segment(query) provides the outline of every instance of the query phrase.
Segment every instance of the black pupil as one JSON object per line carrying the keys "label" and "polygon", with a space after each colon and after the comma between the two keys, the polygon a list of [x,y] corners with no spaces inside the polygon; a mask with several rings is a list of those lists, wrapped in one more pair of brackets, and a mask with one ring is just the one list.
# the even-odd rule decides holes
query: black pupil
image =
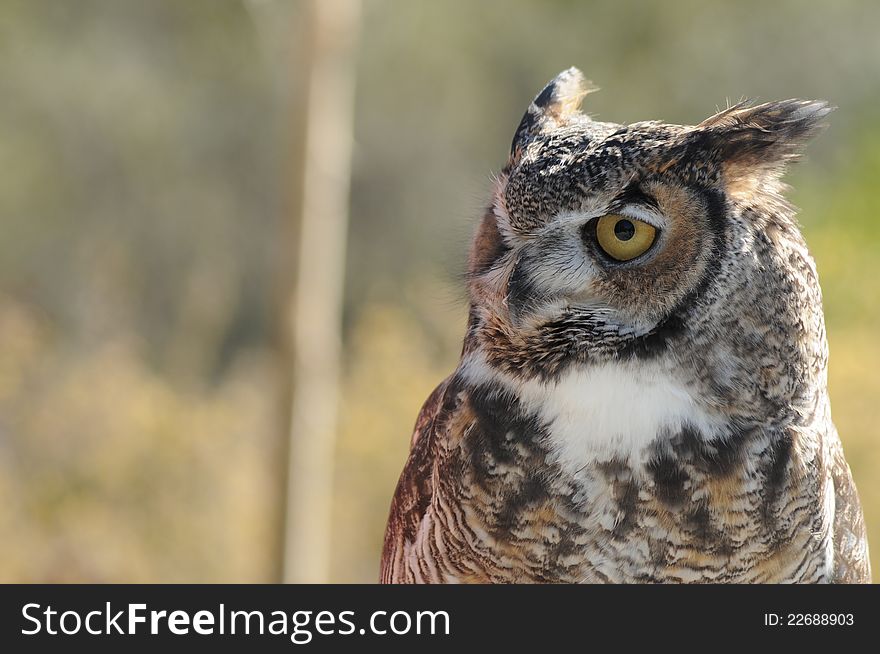
{"label": "black pupil", "polygon": [[629,241],[635,234],[635,227],[631,221],[627,220],[619,220],[614,227],[614,233],[618,240],[623,241]]}

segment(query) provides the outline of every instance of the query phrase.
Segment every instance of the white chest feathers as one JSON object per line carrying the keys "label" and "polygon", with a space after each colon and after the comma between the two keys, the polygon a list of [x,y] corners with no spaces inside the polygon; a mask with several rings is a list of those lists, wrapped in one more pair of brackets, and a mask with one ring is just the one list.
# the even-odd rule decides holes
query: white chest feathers
{"label": "white chest feathers", "polygon": [[674,437],[687,424],[709,435],[716,431],[718,421],[704,411],[690,392],[681,382],[655,362],[633,361],[574,367],[553,381],[522,380],[489,367],[480,357],[474,357],[463,365],[462,372],[471,381],[498,384],[519,398],[523,410],[539,418],[541,423],[548,426],[548,443],[551,458],[570,474],[575,475],[591,462],[615,460],[636,464],[645,462],[646,448],[657,439]]}

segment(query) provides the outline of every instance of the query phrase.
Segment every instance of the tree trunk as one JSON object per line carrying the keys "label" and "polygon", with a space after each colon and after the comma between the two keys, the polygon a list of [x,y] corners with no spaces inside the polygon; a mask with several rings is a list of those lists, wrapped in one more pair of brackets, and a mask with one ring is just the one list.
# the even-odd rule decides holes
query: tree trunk
{"label": "tree trunk", "polygon": [[288,183],[292,196],[288,204],[288,219],[283,231],[282,252],[297,252],[293,278],[282,301],[285,361],[282,384],[288,395],[285,409],[289,412],[283,437],[288,440],[283,518],[281,578],[284,582],[319,583],[328,581],[330,558],[334,454],[336,438],[340,372],[341,328],[353,130],[353,109],[355,78],[355,47],[360,15],[360,0],[305,0],[302,13],[301,90],[291,100],[296,105]]}

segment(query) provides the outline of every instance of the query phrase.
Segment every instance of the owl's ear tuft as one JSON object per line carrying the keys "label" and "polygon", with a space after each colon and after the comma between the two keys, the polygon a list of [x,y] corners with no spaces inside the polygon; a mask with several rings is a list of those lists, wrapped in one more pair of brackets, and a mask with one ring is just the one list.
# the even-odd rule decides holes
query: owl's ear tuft
{"label": "owl's ear tuft", "polygon": [[741,102],[712,116],[696,126],[695,130],[703,145],[718,156],[726,179],[733,183],[749,178],[759,178],[768,174],[777,177],[781,174],[786,163],[798,157],[808,142],[825,127],[825,118],[834,108],[822,101],[791,100],[752,105],[747,102]]}
{"label": "owl's ear tuft", "polygon": [[513,160],[518,158],[523,148],[536,136],[547,129],[562,123],[575,114],[582,115],[579,110],[580,104],[584,96],[598,88],[586,79],[578,68],[572,67],[562,72],[549,82],[528,107],[517,129],[512,142],[510,155]]}

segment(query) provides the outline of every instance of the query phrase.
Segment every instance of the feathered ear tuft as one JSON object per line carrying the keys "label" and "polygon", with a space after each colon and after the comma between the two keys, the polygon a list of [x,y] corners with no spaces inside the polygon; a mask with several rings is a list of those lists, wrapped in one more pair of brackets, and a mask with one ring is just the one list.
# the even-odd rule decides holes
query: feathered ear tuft
{"label": "feathered ear tuft", "polygon": [[756,105],[741,102],[703,121],[695,129],[703,146],[717,153],[727,180],[733,182],[749,178],[757,178],[767,174],[777,177],[781,174],[786,163],[798,157],[807,143],[825,127],[824,119],[834,108],[822,101],[809,101],[793,99]]}
{"label": "feathered ear tuft", "polygon": [[579,110],[580,104],[584,96],[599,89],[586,79],[579,69],[572,67],[562,72],[546,85],[528,107],[515,133],[511,147],[511,159],[517,159],[522,149],[536,136],[550,127],[560,124],[573,115],[582,115]]}

